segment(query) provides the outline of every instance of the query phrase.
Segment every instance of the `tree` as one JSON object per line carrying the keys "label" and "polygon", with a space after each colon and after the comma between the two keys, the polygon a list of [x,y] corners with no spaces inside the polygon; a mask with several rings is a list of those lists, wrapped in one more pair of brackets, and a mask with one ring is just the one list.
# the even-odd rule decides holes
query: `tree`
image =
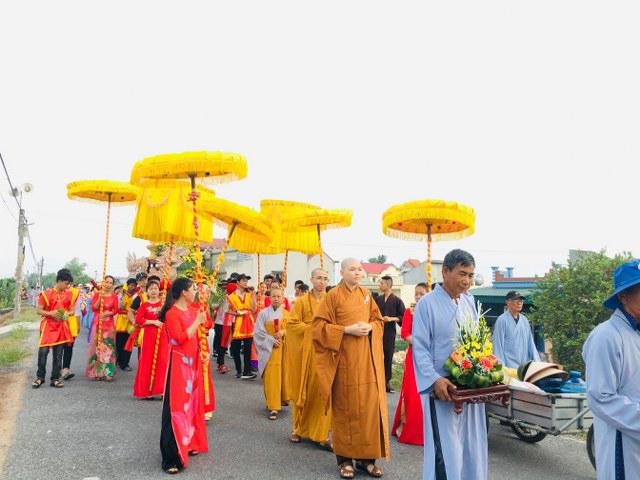
{"label": "tree", "polygon": [[630,259],[630,255],[626,253],[610,258],[602,252],[588,254],[574,261],[569,261],[567,267],[555,264],[538,286],[532,298],[534,306],[530,315],[533,322],[543,325],[546,337],[552,341],[552,352],[554,360],[564,366],[565,370],[575,370],[584,371],[584,363],[581,355],[583,343],[595,326],[609,318],[612,312],[603,307],[602,303],[612,292],[612,272],[621,264]]}
{"label": "tree", "polygon": [[387,259],[387,256],[383,254],[379,254],[377,257],[369,258],[369,263],[373,263],[382,264],[386,263]]}
{"label": "tree", "polygon": [[74,283],[87,283],[92,279],[85,272],[87,265],[86,263],[80,261],[78,258],[74,257],[63,266],[69,270],[74,278]]}
{"label": "tree", "polygon": [[16,282],[14,278],[2,278],[0,281],[0,308],[12,307],[14,305],[16,294],[15,292]]}

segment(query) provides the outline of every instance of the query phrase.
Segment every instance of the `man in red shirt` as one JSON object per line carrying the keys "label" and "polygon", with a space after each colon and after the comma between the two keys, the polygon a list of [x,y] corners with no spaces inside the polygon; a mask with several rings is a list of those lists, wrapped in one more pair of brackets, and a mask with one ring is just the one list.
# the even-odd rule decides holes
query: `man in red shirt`
{"label": "man in red shirt", "polygon": [[70,289],[73,282],[73,277],[68,269],[63,269],[57,272],[55,287],[44,291],[39,295],[37,313],[42,316],[40,328],[37,377],[32,384],[32,388],[39,388],[45,381],[47,357],[51,348],[53,352],[51,380],[50,386],[58,388],[63,388],[64,384],[60,377],[64,344],[73,344],[73,338],[68,323],[68,317],[73,314],[72,309],[72,293]]}

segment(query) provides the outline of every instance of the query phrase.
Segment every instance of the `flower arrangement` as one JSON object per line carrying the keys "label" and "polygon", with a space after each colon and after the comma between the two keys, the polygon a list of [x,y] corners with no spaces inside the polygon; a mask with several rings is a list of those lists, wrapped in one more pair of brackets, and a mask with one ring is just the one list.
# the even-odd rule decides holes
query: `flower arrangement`
{"label": "flower arrangement", "polygon": [[[449,374],[453,382],[459,386],[471,388],[484,388],[501,382],[504,378],[502,366],[493,354],[493,347],[491,341],[491,332],[485,320],[485,312],[480,314],[478,322],[474,322],[470,315],[463,324],[457,323],[458,328],[455,340],[455,349],[445,363],[444,368]],[[478,304],[478,311],[481,312],[481,304]]]}

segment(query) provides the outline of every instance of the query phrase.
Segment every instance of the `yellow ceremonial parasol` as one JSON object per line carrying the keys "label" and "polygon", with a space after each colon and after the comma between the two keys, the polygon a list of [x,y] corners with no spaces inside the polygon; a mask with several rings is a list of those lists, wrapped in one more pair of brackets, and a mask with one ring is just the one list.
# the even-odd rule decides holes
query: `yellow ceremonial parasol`
{"label": "yellow ceremonial parasol", "polygon": [[[238,154],[234,153],[200,151],[158,155],[137,161],[131,173],[131,183],[138,184],[145,180],[190,179],[191,191],[188,198],[192,205],[193,234],[195,249],[196,276],[195,281],[198,287],[200,303],[204,310],[204,300],[202,264],[202,254],[200,246],[200,225],[197,207],[197,201],[200,195],[197,189],[196,180],[213,183],[221,183],[244,178],[247,174],[247,164],[245,158]],[[209,358],[204,347],[200,349],[204,368],[205,380],[205,397],[209,396],[208,376]],[[198,332],[202,347],[206,346],[207,339],[205,329],[202,324]]]}
{"label": "yellow ceremonial parasol", "polygon": [[383,234],[397,238],[416,240],[427,240],[427,259],[426,266],[428,291],[430,291],[432,283],[432,270],[431,247],[432,241],[457,239],[472,235],[475,230],[475,211],[471,208],[461,204],[440,200],[420,200],[393,206],[382,215]]}
{"label": "yellow ceremonial parasol", "polygon": [[321,239],[321,231],[332,228],[347,228],[351,226],[352,218],[352,212],[348,210],[340,209],[327,210],[323,209],[305,211],[295,214],[283,220],[280,227],[284,230],[294,230],[299,229],[306,230],[310,228],[316,231],[318,242],[318,252],[320,256],[320,268],[324,269],[324,257]]}
{"label": "yellow ceremonial parasol", "polygon": [[223,262],[226,251],[235,238],[239,237],[251,239],[251,241],[260,244],[267,244],[274,235],[274,227],[272,222],[259,213],[248,207],[237,204],[232,201],[216,198],[208,202],[202,204],[201,208],[204,214],[210,216],[215,222],[225,225],[228,229],[228,233],[226,241],[219,255],[211,277],[212,281],[215,281],[220,268]]}
{"label": "yellow ceremonial parasol", "polygon": [[192,204],[194,241],[196,249],[196,281],[202,299],[202,255],[200,247],[200,224],[197,209],[197,201],[200,195],[196,186],[196,180],[218,183],[244,178],[247,174],[247,164],[245,158],[238,154],[233,153],[200,151],[202,152],[188,152],[172,154],[164,154],[146,158],[136,163],[131,174],[131,182],[137,184],[146,179],[189,179],[191,183],[191,190],[189,200]]}
{"label": "yellow ceremonial parasol", "polygon": [[[72,182],[67,185],[67,195],[69,199],[84,201],[95,203],[107,203],[106,231],[105,238],[103,267],[101,289],[101,295],[104,295],[105,281],[107,270],[108,251],[111,213],[111,207],[113,204],[126,205],[135,203],[139,193],[139,189],[129,183],[116,181],[104,180],[85,180],[81,181]],[[104,302],[101,300],[96,337],[96,367],[99,362],[99,356],[97,352],[102,341],[102,315]]]}
{"label": "yellow ceremonial parasol", "polygon": [[[191,183],[184,181],[168,179],[166,180],[141,180],[140,185],[141,190],[137,204],[137,212],[133,227],[133,236],[156,243],[169,243],[169,250],[164,269],[164,280],[161,293],[161,300],[163,304],[166,296],[175,246],[175,241],[190,242],[195,240],[192,217],[183,213],[186,209],[190,208],[189,201],[191,190]],[[201,215],[198,219],[201,226],[200,232],[201,240],[208,242],[213,239],[213,225],[210,219]],[[155,373],[162,331],[157,329],[149,388],[151,393],[155,378]],[[196,189],[200,195],[201,201],[209,201],[215,197],[215,192],[201,185],[196,185]]]}

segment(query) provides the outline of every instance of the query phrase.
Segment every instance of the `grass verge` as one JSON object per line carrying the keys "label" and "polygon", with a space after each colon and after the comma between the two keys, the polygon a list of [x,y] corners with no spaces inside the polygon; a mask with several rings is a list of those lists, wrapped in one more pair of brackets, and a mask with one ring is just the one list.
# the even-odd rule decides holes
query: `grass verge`
{"label": "grass verge", "polygon": [[16,328],[9,333],[1,337],[0,338],[0,369],[6,367],[11,366],[19,362],[23,359],[28,356],[30,351],[27,347],[25,340],[29,338],[30,332],[24,328]]}

